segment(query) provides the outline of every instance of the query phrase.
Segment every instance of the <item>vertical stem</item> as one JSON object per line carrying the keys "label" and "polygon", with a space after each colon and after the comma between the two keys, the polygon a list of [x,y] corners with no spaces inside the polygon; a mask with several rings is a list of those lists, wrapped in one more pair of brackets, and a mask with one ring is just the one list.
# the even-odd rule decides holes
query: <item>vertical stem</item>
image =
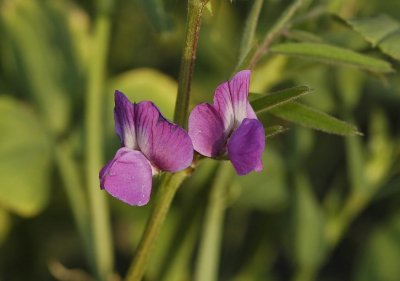
{"label": "vertical stem", "polygon": [[86,202],[86,195],[84,192],[78,169],[72,155],[72,151],[70,146],[67,142],[58,144],[55,152],[57,164],[70,205],[78,232],[82,240],[84,249],[90,265],[93,271],[95,269],[94,262],[94,258],[91,245],[91,234],[89,212]]}
{"label": "vertical stem", "polygon": [[204,7],[208,0],[188,0],[188,14],[186,28],[186,33],[184,46],[181,61],[180,72],[179,77],[177,98],[176,103],[174,117],[174,122],[185,128],[188,116],[189,102],[190,96],[191,84],[194,68],[199,35],[202,15]]}
{"label": "vertical stem", "polygon": [[210,194],[204,221],[203,232],[202,232],[199,252],[195,270],[195,274],[194,281],[200,281],[204,280],[211,281],[218,280],[218,273],[220,250],[220,246],[226,203],[226,199],[227,189],[232,179],[232,168],[230,162],[221,162],[215,180],[211,188]]}
{"label": "vertical stem", "polygon": [[187,175],[187,171],[183,171],[175,174],[165,174],[163,180],[161,183],[155,200],[153,209],[140,242],[133,261],[129,269],[126,279],[128,281],[137,281],[141,280],[145,271],[150,256],[155,243],[165,219],[171,203],[178,188]]}
{"label": "vertical stem", "polygon": [[[142,279],[144,273],[155,242],[158,236],[174,196],[181,183],[188,173],[184,171],[171,175],[169,174],[165,175],[164,179],[160,185],[154,204],[153,210],[147,224],[133,261],[129,269],[126,279],[128,281],[138,281]],[[204,7],[208,0],[188,0],[188,12],[185,42],[183,50],[178,86],[178,92],[174,117],[174,122],[186,128],[188,112],[191,84],[199,34],[201,23],[201,19]]]}
{"label": "vertical stem", "polygon": [[104,193],[100,191],[98,175],[100,169],[103,163],[102,148],[102,107],[106,58],[108,50],[108,44],[110,32],[110,25],[109,12],[101,8],[95,22],[93,44],[93,50],[89,72],[86,106],[86,171],[86,177],[92,225],[94,255],[96,267],[96,280],[107,280],[113,272],[113,253],[111,239],[109,217],[108,207],[105,200]]}

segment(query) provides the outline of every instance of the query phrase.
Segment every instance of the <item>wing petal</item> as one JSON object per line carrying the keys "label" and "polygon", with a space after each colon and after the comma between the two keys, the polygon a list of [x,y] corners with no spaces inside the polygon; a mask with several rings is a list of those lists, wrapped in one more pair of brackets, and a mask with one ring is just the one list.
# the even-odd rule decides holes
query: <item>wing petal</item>
{"label": "wing petal", "polygon": [[208,157],[213,157],[218,155],[224,152],[224,144],[226,140],[226,136],[223,121],[219,114],[213,106],[204,102],[203,104],[197,105],[192,111],[189,117],[189,135],[192,140],[194,149],[201,154]]}
{"label": "wing petal", "polygon": [[162,170],[172,172],[176,172],[187,168],[191,163],[193,159],[193,146],[189,135],[179,126],[170,122],[164,118],[157,107],[152,102],[142,102],[137,104],[136,117],[137,140],[140,149],[153,165]]}
{"label": "wing petal", "polygon": [[130,205],[134,205],[141,206],[147,204],[150,198],[152,182],[152,170],[149,162],[141,152],[123,147],[118,150],[115,156],[100,172],[100,182],[101,188],[106,190],[110,194],[120,200]]}

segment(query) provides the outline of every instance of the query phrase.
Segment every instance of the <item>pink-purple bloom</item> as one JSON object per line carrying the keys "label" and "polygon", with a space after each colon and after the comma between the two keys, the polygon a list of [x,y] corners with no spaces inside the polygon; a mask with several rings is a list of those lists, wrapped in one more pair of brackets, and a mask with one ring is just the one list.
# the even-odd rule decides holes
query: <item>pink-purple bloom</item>
{"label": "pink-purple bloom", "polygon": [[175,172],[185,169],[190,165],[193,159],[193,146],[190,137],[182,128],[175,124],[171,123],[162,116],[159,110],[152,102],[146,101],[138,103],[131,103],[123,93],[115,91],[115,102],[114,115],[116,132],[120,138],[122,146],[116,153],[114,157],[100,172],[100,186],[113,196],[128,204],[141,206],[147,204],[150,198],[152,183],[152,176],[162,171]]}
{"label": "pink-purple bloom", "polygon": [[248,101],[250,74],[249,70],[239,71],[230,81],[225,82],[218,86],[215,92],[213,104],[203,103],[196,106],[191,113],[189,119],[189,135],[192,140],[194,149],[199,153],[205,156],[215,158],[224,157],[228,157],[232,163],[238,175],[244,175],[252,171],[261,171],[263,166],[261,159],[265,144],[265,133],[262,123],[258,120],[254,111]]}

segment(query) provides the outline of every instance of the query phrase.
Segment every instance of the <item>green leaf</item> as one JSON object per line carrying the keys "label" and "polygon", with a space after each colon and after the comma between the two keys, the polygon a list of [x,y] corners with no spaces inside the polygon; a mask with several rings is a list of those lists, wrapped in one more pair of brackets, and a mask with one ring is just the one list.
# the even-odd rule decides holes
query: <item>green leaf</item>
{"label": "green leaf", "polygon": [[382,42],[379,44],[379,48],[385,53],[388,55],[389,55],[395,59],[400,60],[400,31],[397,32],[397,33],[387,38]]}
{"label": "green leaf", "polygon": [[317,35],[304,30],[291,30],[289,31],[288,32],[287,37],[301,42],[320,43],[324,43],[324,39]]}
{"label": "green leaf", "polygon": [[267,138],[272,137],[279,134],[284,132],[288,130],[289,129],[279,125],[274,125],[276,126],[266,127],[264,128],[265,132],[265,137]]}
{"label": "green leaf", "polygon": [[375,72],[389,73],[394,71],[390,64],[388,62],[361,54],[351,50],[327,44],[311,43],[284,43],[273,45],[270,49],[271,52],[306,58],[323,62],[353,67]]}
{"label": "green leaf", "polygon": [[355,135],[360,134],[356,127],[343,121],[337,119],[327,114],[299,103],[293,102],[276,107],[270,110],[270,113],[282,119],[296,123],[306,127],[322,131],[328,133],[340,135]]}
{"label": "green leaf", "polygon": [[4,241],[7,237],[8,233],[10,232],[11,224],[10,216],[7,211],[2,208],[0,208],[0,245],[2,245]]}
{"label": "green leaf", "polygon": [[70,10],[69,6],[62,1],[39,1],[13,1],[1,7],[5,41],[4,48],[2,48],[4,61],[2,61],[6,75],[17,88],[20,93],[26,94],[35,102],[48,125],[54,133],[62,133],[69,125],[71,107],[70,97],[75,95],[79,97],[82,92],[83,76],[83,70],[78,61],[79,57],[71,32],[67,16]]}
{"label": "green leaf", "polygon": [[160,0],[138,0],[139,4],[142,6],[143,10],[145,13],[149,18],[152,24],[158,32],[167,32],[171,30],[172,26],[172,22],[170,18],[168,16],[165,10],[164,3],[164,1]]}
{"label": "green leaf", "polygon": [[400,23],[391,17],[387,15],[378,15],[380,16],[364,18],[347,20],[347,22],[353,29],[359,33],[369,42],[375,47],[377,46],[383,52],[389,55],[398,60],[400,60]]}
{"label": "green leaf", "polygon": [[293,256],[299,271],[306,270],[312,268],[317,268],[324,254],[325,247],[324,236],[324,223],[322,210],[314,194],[309,180],[304,173],[298,173],[295,177],[295,188],[293,194],[292,222],[293,232]]}
{"label": "green leaf", "polygon": [[368,41],[374,46],[376,46],[382,41],[389,36],[398,31],[400,31],[400,23],[395,20],[391,17],[387,15],[378,15],[380,16],[373,17],[354,19],[347,20],[347,22],[354,30],[358,32]]}
{"label": "green leaf", "polygon": [[308,93],[312,90],[306,86],[298,86],[273,93],[265,95],[262,95],[258,98],[256,98],[250,102],[251,105],[255,112],[258,113],[269,110],[279,105],[287,103],[296,99]]}
{"label": "green leaf", "polygon": [[398,32],[387,38],[381,43],[379,45],[379,49],[380,49],[386,54],[398,60],[400,60],[400,47],[399,49],[400,43],[400,29]]}
{"label": "green leaf", "polygon": [[0,96],[0,131],[2,132],[0,136],[0,176],[1,180],[0,191],[0,205],[5,208],[18,214],[24,216],[33,216],[42,210],[47,205],[49,194],[49,187],[51,156],[51,142],[42,125],[38,118],[30,109],[11,98],[6,96]]}
{"label": "green leaf", "polygon": [[365,161],[363,152],[362,145],[360,138],[348,137],[345,140],[346,149],[346,153],[347,169],[349,181],[351,187],[354,192],[361,192],[365,193],[369,190],[368,185],[369,184],[366,180],[365,173]]}

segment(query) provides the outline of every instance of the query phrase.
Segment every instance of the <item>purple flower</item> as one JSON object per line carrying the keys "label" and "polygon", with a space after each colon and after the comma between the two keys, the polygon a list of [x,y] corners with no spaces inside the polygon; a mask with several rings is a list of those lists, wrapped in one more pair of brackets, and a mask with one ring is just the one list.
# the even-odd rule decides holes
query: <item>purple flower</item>
{"label": "purple flower", "polygon": [[228,157],[239,175],[244,175],[252,171],[262,171],[262,162],[261,157],[264,150],[265,142],[265,135],[262,123],[257,119],[256,115],[248,101],[250,74],[250,70],[245,70],[238,73],[229,81],[225,82],[218,86],[215,92],[213,104],[204,103],[196,106],[191,113],[189,119],[189,134],[193,143],[194,149],[202,155],[215,158],[222,157]]}
{"label": "purple flower", "polygon": [[144,101],[137,104],[131,103],[123,93],[115,91],[115,104],[114,115],[116,132],[120,138],[122,146],[111,161],[107,163],[100,172],[100,186],[113,196],[128,204],[141,206],[147,204],[150,197],[152,182],[152,176],[159,173],[159,171],[177,172],[186,168],[190,165],[193,159],[193,146],[191,140],[186,132],[180,127],[166,120],[161,114],[158,109],[152,102]]}

